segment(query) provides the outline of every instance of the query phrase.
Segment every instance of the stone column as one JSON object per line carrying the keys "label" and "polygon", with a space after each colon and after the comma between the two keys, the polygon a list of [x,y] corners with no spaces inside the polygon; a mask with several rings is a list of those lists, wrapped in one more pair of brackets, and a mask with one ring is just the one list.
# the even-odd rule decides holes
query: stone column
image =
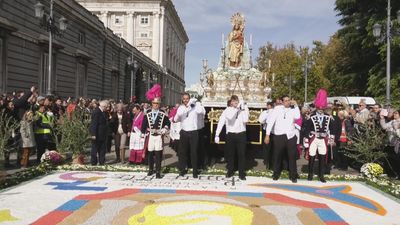
{"label": "stone column", "polygon": [[101,20],[106,28],[107,26],[108,28],[108,11],[102,11],[101,14]]}
{"label": "stone column", "polygon": [[134,11],[133,18],[133,34],[132,32],[133,38],[133,46],[136,46],[136,40],[137,30],[136,25],[137,27],[136,23],[137,25],[137,15],[139,15],[135,12]]}
{"label": "stone column", "polygon": [[161,11],[159,19],[160,20],[160,24],[159,41],[159,64],[162,65],[163,65],[164,53],[164,20],[165,10],[162,6],[161,9]]}
{"label": "stone column", "polygon": [[127,42],[133,46],[134,46],[134,17],[134,12],[130,11],[128,12],[127,13],[127,32],[126,34],[127,38]]}
{"label": "stone column", "polygon": [[160,64],[159,57],[159,43],[160,45],[159,38],[159,32],[160,32],[159,28],[160,26],[158,17],[159,13],[160,12],[153,12],[153,16],[152,20],[153,24],[153,28],[152,47],[152,57],[151,57],[156,63]]}

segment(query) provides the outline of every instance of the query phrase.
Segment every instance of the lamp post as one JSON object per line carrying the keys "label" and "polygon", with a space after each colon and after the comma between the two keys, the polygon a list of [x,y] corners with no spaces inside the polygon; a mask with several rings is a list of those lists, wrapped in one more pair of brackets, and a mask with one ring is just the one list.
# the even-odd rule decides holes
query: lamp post
{"label": "lamp post", "polygon": [[130,98],[132,98],[133,97],[135,92],[134,91],[135,84],[134,81],[134,76],[136,73],[138,66],[138,64],[136,60],[133,60],[133,53],[132,56],[127,58],[127,64],[129,65],[131,73],[130,81],[131,85],[130,92]]}
{"label": "lamp post", "polygon": [[39,2],[39,1],[34,5],[35,11],[35,17],[39,18],[42,20],[40,26],[45,28],[48,31],[49,35],[49,44],[48,65],[48,80],[47,95],[51,95],[52,93],[51,85],[52,81],[52,43],[53,35],[59,35],[67,29],[67,19],[62,16],[60,17],[59,22],[59,28],[56,26],[53,14],[53,10],[54,0],[50,0],[50,10],[48,18],[47,17],[44,10],[44,5]]}
{"label": "lamp post", "polygon": [[304,99],[304,103],[306,103],[308,99],[308,75],[309,71],[311,68],[311,67],[308,60],[308,51],[307,51],[305,64],[303,68],[305,80],[305,84]]}
{"label": "lamp post", "polygon": [[[391,30],[393,22],[392,23],[391,16],[391,7],[390,0],[388,0],[387,9],[386,33],[387,53],[386,58],[387,56],[386,69],[386,104],[390,106],[391,100],[390,91],[391,71],[391,41],[392,37]],[[382,25],[376,22],[373,26],[373,36],[377,38],[381,37]],[[400,9],[397,13],[397,20],[399,24],[400,22]],[[381,40],[383,41],[385,37],[384,36]]]}
{"label": "lamp post", "polygon": [[289,79],[285,78],[285,81],[288,82],[289,82],[289,97],[291,100],[292,96],[292,84],[295,84],[296,82],[296,80],[292,78],[292,74],[290,72],[289,77]]}

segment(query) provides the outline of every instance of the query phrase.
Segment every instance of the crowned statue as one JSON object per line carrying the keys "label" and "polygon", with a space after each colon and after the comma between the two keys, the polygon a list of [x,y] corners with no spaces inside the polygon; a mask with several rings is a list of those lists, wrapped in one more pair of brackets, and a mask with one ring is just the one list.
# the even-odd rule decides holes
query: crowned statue
{"label": "crowned statue", "polygon": [[225,106],[227,100],[232,95],[236,95],[248,103],[252,107],[263,107],[270,96],[271,91],[268,80],[267,75],[261,72],[253,66],[251,54],[252,52],[252,34],[247,42],[244,31],[245,25],[245,16],[237,11],[230,19],[232,29],[227,37],[222,33],[222,45],[220,58],[217,69],[213,70],[203,65],[204,70],[201,74],[201,84],[204,95],[202,100],[205,106]]}
{"label": "crowned statue", "polygon": [[228,40],[228,44],[229,50],[228,59],[231,67],[236,67],[236,68],[240,66],[243,54],[244,42],[244,29],[245,21],[244,16],[239,13],[236,13],[232,16],[231,21],[233,28],[229,35]]}

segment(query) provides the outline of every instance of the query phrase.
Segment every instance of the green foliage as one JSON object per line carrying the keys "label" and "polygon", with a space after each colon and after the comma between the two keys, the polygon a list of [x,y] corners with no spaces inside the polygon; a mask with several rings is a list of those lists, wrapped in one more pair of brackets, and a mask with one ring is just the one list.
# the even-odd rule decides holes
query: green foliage
{"label": "green foliage", "polygon": [[85,150],[89,143],[90,139],[89,127],[90,125],[90,115],[82,110],[75,110],[71,115],[70,119],[66,114],[60,119],[61,121],[55,128],[57,135],[61,137],[61,140],[57,140],[57,145],[58,151],[63,152],[71,152],[75,155],[85,154]]}
{"label": "green foliage", "polygon": [[[338,75],[337,80],[346,80],[353,88],[356,94],[372,96],[381,101],[385,99],[386,91],[386,38],[383,42],[379,43],[372,33],[374,23],[378,23],[382,25],[382,38],[386,32],[387,4],[387,0],[364,1],[360,0],[336,0],[336,10],[340,18],[339,22],[342,27],[338,32],[338,37],[343,46],[342,56],[346,61],[338,64],[332,63],[337,69]],[[393,36],[391,43],[391,84],[392,102],[396,106],[400,106],[400,93],[397,91],[400,87],[400,61],[395,59],[400,59],[400,37]],[[395,21],[397,11],[400,10],[400,1],[395,1],[391,0],[391,20]],[[400,29],[398,22],[394,22],[392,30]]]}
{"label": "green foliage", "polygon": [[20,124],[13,118],[8,115],[4,109],[0,109],[0,156],[1,156],[6,152],[11,150],[9,149],[8,148],[8,142],[9,140],[12,136],[12,132],[18,129]]}
{"label": "green foliage", "polygon": [[[257,66],[259,70],[268,74],[269,85],[271,85],[273,90],[272,89],[273,98],[277,98],[285,94],[290,94],[290,86],[291,88],[291,96],[300,102],[304,101],[304,88],[305,81],[304,70],[306,58],[310,67],[308,70],[308,86],[307,93],[309,97],[308,102],[313,97],[319,88],[328,88],[331,82],[323,75],[323,68],[324,62],[319,59],[323,53],[324,45],[320,42],[314,42],[314,48],[309,52],[308,48],[297,47],[293,44],[288,44],[282,47],[274,46],[270,43],[260,48],[259,56],[257,59]],[[268,68],[268,61],[271,60],[271,68]],[[275,79],[272,83],[272,74],[275,74]],[[289,84],[292,79],[292,85]]]}
{"label": "green foliage", "polygon": [[385,140],[387,135],[385,131],[377,124],[373,122],[369,121],[365,124],[359,124],[356,132],[348,138],[353,143],[346,147],[347,152],[344,153],[350,158],[362,164],[367,163],[381,163],[387,158],[387,153],[384,151],[386,144]]}

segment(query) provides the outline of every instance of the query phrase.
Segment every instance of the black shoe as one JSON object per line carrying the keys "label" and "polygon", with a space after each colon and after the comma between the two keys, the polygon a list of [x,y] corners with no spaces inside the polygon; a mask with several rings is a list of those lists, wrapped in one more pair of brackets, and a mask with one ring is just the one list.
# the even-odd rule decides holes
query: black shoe
{"label": "black shoe", "polygon": [[229,172],[226,174],[226,178],[231,178],[234,174]]}
{"label": "black shoe", "polygon": [[162,178],[160,173],[158,171],[156,174],[156,179],[161,179]]}
{"label": "black shoe", "polygon": [[179,176],[183,177],[183,175],[184,177],[186,173],[185,172],[185,171],[180,171],[179,174]]}
{"label": "black shoe", "polygon": [[309,174],[307,179],[308,181],[312,181],[313,179],[313,175]]}
{"label": "black shoe", "polygon": [[326,183],[326,181],[324,177],[323,176],[318,179],[323,183]]}
{"label": "black shoe", "polygon": [[239,179],[243,181],[246,180],[246,176],[242,175],[243,176],[239,176]]}
{"label": "black shoe", "polygon": [[154,173],[155,172],[150,170],[147,174],[147,176],[150,176],[154,174]]}
{"label": "black shoe", "polygon": [[193,174],[193,178],[197,179],[198,178],[198,174]]}
{"label": "black shoe", "polygon": [[297,183],[297,178],[293,178],[291,179],[292,183]]}

